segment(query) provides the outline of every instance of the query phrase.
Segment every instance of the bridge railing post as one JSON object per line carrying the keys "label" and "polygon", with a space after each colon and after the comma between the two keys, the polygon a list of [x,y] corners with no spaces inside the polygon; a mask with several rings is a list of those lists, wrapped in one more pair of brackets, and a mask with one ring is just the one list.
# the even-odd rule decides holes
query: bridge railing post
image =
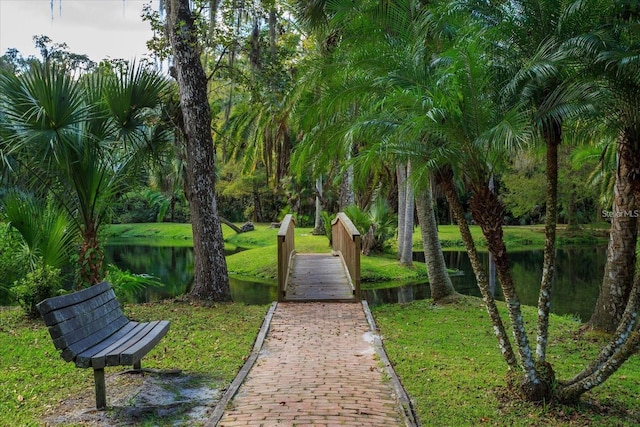
{"label": "bridge railing post", "polygon": [[349,272],[354,290],[354,296],[357,301],[361,300],[360,289],[360,264],[361,242],[361,235],[353,223],[345,213],[340,212],[332,222],[332,243],[334,253],[342,256]]}
{"label": "bridge railing post", "polygon": [[286,215],[281,224],[278,234],[277,248],[278,268],[278,302],[284,301],[286,293],[286,286],[290,269],[290,264],[295,252],[295,243],[294,238],[295,224],[295,220],[291,214]]}

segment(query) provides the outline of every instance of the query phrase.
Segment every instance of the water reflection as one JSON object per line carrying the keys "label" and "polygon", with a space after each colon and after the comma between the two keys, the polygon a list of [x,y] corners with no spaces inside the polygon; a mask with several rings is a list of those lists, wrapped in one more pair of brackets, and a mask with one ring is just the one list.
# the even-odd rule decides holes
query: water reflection
{"label": "water reflection", "polygon": [[144,302],[152,302],[184,294],[191,288],[193,280],[193,249],[189,247],[159,247],[136,245],[108,245],[105,249],[105,262],[116,265],[121,269],[140,274],[145,273],[159,278],[164,285],[163,287],[148,287],[137,292],[129,302],[139,303]]}
{"label": "water reflection", "polygon": [[[108,245],[105,249],[105,262],[113,264],[124,270],[139,274],[144,273],[158,277],[165,286],[159,287],[148,287],[137,292],[128,301],[132,303],[154,302],[158,300],[180,296],[190,291],[193,284],[193,247],[162,247],[135,245]],[[249,304],[267,304],[277,299],[277,288],[276,284],[270,284],[231,277],[230,282],[231,293],[234,301]]]}
{"label": "water reflection", "polygon": [[[181,295],[189,291],[193,280],[193,248],[111,245],[106,248],[105,261],[135,273],[146,273],[159,277],[165,285],[161,288],[147,288],[136,294],[131,302],[148,302]],[[555,282],[552,301],[552,311],[559,314],[570,314],[585,320],[589,319],[596,300],[606,258],[606,248],[602,247],[558,249]],[[517,290],[523,304],[536,306],[537,302],[543,254],[536,250],[510,253],[510,257]],[[365,290],[364,295],[370,304],[402,303],[430,297],[429,284],[413,284]],[[231,278],[231,291],[234,301],[250,304],[266,304],[277,299],[277,285]],[[465,273],[452,279],[454,286],[458,292],[469,295],[480,296],[468,257],[464,251],[445,252],[447,267],[460,270]],[[481,260],[488,269],[489,258],[487,253],[481,253]],[[496,290],[496,298],[503,299],[499,285]]]}
{"label": "water reflection", "polygon": [[[589,248],[570,248],[557,250],[555,279],[550,309],[557,314],[569,314],[586,321],[590,317],[597,298],[606,259],[606,247],[593,247]],[[532,250],[509,253],[511,268],[518,295],[522,304],[536,306],[542,272],[543,250]],[[449,251],[444,253],[447,267],[463,271],[463,275],[452,277],[452,282],[458,293],[481,297],[466,251]],[[429,284],[419,284],[366,291],[366,298],[372,304],[391,302],[403,302],[430,297]],[[486,270],[489,266],[489,253],[481,253],[480,258]],[[497,299],[504,300],[500,287],[496,286],[495,295]],[[416,253],[417,261],[423,260],[423,254]]]}

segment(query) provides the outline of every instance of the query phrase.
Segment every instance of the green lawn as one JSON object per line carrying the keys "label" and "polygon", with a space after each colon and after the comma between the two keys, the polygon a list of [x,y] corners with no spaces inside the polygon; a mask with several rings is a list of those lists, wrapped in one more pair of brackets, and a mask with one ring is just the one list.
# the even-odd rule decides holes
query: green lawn
{"label": "green lawn", "polygon": [[[397,304],[374,307],[372,311],[383,336],[387,352],[408,392],[415,402],[418,415],[423,425],[452,426],[636,426],[640,421],[640,356],[636,355],[602,386],[585,395],[582,402],[576,405],[536,405],[509,399],[505,386],[506,366],[497,347],[497,343],[481,300],[471,297],[463,297],[459,303],[446,306],[435,306],[429,300],[417,301],[405,305]],[[581,324],[570,318],[551,315],[549,361],[554,367],[558,379],[568,379],[575,375],[598,350],[606,338],[581,331]],[[535,328],[536,310],[532,307],[523,307],[523,314],[530,328]],[[501,308],[504,315],[504,305],[500,303]]]}
{"label": "green lawn", "polygon": [[[106,236],[110,242],[122,242],[163,246],[173,245],[177,246],[193,244],[190,224],[158,223],[147,224],[115,224],[106,226]],[[241,247],[246,249],[276,245],[277,228],[271,228],[270,224],[255,224],[255,230],[247,233],[236,234],[233,230],[225,225],[222,226],[225,242],[233,247]],[[603,223],[589,225],[585,225],[579,230],[569,232],[563,224],[558,226],[557,236],[558,246],[606,244],[608,232],[608,223]],[[504,234],[508,249],[535,249],[544,247],[544,227],[540,225],[532,226],[504,226]],[[300,246],[300,250],[321,251],[329,245],[326,237],[311,235],[312,228],[296,227],[296,243]],[[440,225],[438,229],[441,243],[444,248],[464,249],[458,227],[454,225]],[[478,247],[482,249],[487,247],[479,226],[471,226],[470,228]],[[416,229],[414,235],[414,248],[421,249],[420,230]]]}

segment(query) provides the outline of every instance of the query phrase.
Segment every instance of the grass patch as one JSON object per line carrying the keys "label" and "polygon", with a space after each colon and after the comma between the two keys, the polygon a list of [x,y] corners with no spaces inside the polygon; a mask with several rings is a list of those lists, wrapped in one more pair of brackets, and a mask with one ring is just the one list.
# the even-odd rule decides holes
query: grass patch
{"label": "grass patch", "polygon": [[[607,245],[609,223],[604,223],[584,225],[580,230],[569,230],[563,225],[557,225],[557,247],[564,247],[586,245]],[[503,227],[505,243],[508,249],[514,251],[518,250],[539,249],[544,248],[544,225],[532,225],[530,226],[507,226]],[[440,225],[438,228],[440,241],[444,250],[464,250],[464,245],[460,236],[459,230],[456,225]],[[479,226],[471,225],[470,230],[479,250],[487,250],[486,241]],[[414,248],[420,249],[422,245],[418,232],[414,236]]]}
{"label": "grass patch", "polygon": [[[618,373],[602,386],[584,396],[583,402],[577,406],[557,405],[536,405],[510,400],[505,387],[506,366],[501,357],[485,310],[480,299],[464,296],[458,303],[439,307],[426,300],[405,304],[385,305],[371,308],[384,337],[387,352],[409,394],[415,400],[417,413],[423,425],[461,426],[492,425],[506,426],[634,426],[640,424],[640,410],[637,399],[640,392],[640,359],[635,355]],[[580,329],[581,324],[568,317],[552,316],[549,360],[553,365],[559,379],[567,379],[576,373],[602,345],[603,337],[584,336]],[[530,329],[535,325],[535,307],[522,307]]]}
{"label": "grass patch", "polygon": [[[133,320],[144,321],[163,319],[172,320],[170,331],[142,361],[143,367],[164,370],[178,369],[202,378],[217,387],[224,387],[231,382],[249,354],[267,308],[263,306],[248,306],[237,304],[220,304],[210,308],[195,306],[181,302],[165,301],[160,303],[124,306],[125,314]],[[0,355],[2,374],[0,378],[0,426],[19,426],[40,425],[42,416],[63,400],[94,393],[93,373],[91,369],[78,369],[71,363],[65,363],[58,354],[42,321],[32,321],[25,318],[21,309],[0,307]],[[107,375],[128,368],[124,367],[107,367]]]}
{"label": "grass patch", "polygon": [[105,233],[106,241],[110,244],[132,244],[154,246],[174,246],[178,247],[193,246],[192,231],[191,224],[173,223],[138,223],[134,224],[111,224],[105,226]]}
{"label": "grass patch", "polygon": [[[147,223],[145,224],[114,224],[105,226],[105,235],[110,243],[121,243],[163,246],[192,246],[191,224]],[[248,249],[275,245],[279,228],[272,228],[270,224],[255,224],[255,231],[238,234],[223,223],[222,227],[225,243],[237,247]],[[567,230],[565,225],[559,225],[557,231],[557,243],[559,247],[582,245],[607,244],[609,224],[603,223],[584,225],[580,230]],[[544,247],[544,225],[532,225],[530,226],[504,226],[504,234],[507,247],[511,250],[536,249]],[[311,234],[312,228],[297,227],[295,232],[298,251],[321,252],[328,249],[328,239],[324,236],[315,236]],[[441,244],[444,249],[465,250],[457,225],[441,225],[438,227]],[[479,226],[469,226],[479,250],[486,250],[486,243]],[[421,250],[422,244],[418,228],[414,232],[413,246],[415,250]],[[391,252],[395,252],[395,242],[392,242]]]}

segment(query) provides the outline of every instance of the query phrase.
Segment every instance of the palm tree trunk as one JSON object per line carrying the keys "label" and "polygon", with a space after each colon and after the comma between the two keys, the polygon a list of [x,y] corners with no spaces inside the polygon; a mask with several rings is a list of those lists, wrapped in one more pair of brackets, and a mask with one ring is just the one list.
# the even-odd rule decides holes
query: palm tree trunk
{"label": "palm tree trunk", "polygon": [[404,237],[406,214],[405,215],[406,207],[406,193],[407,189],[406,170],[405,166],[399,163],[396,167],[396,172],[398,192],[398,204],[397,227],[397,256],[398,260],[402,259],[402,254],[404,247]]}
{"label": "palm tree trunk", "polygon": [[320,176],[316,179],[315,188],[316,186],[315,207],[315,217],[313,235],[325,235],[325,230],[324,226],[322,222],[322,192],[323,188],[322,185],[322,176]]}
{"label": "palm tree trunk", "polygon": [[437,302],[449,297],[457,295],[447,271],[443,253],[441,248],[433,205],[433,201],[430,182],[426,190],[418,191],[416,198],[416,205],[422,240],[431,294],[432,301]]}
{"label": "palm tree trunk", "polygon": [[404,211],[404,219],[403,224],[404,230],[402,234],[403,239],[401,243],[402,247],[400,261],[400,265],[413,266],[413,245],[414,217],[415,199],[413,187],[410,182],[411,172],[411,163],[407,162],[406,167],[405,196],[403,213]]}
{"label": "palm tree trunk", "polygon": [[604,276],[597,302],[588,324],[592,328],[612,332],[616,330],[627,302],[635,270],[637,233],[638,219],[636,213],[637,206],[630,176],[638,167],[640,153],[631,151],[632,146],[621,133],[617,145],[617,166],[610,232]]}
{"label": "palm tree trunk", "polygon": [[533,401],[539,401],[548,400],[551,396],[554,381],[552,369],[546,364],[543,369],[536,366],[530,346],[521,311],[521,306],[515,288],[510,268],[509,258],[504,241],[502,225],[505,212],[504,207],[495,193],[491,191],[485,183],[478,182],[473,184],[473,194],[470,207],[474,218],[481,228],[489,249],[495,257],[496,269],[507,307],[517,345],[524,377],[519,385],[520,391],[526,400]]}
{"label": "palm tree trunk", "polygon": [[[343,175],[343,179],[340,188],[340,209],[343,210],[347,207],[355,204],[355,196],[353,187],[354,179],[354,172],[353,165],[349,165]],[[347,160],[351,157],[349,156]]]}
{"label": "palm tree trunk", "polygon": [[105,275],[104,264],[104,255],[100,245],[95,226],[84,227],[82,231],[83,242],[80,249],[79,256],[79,274],[77,288],[79,289],[97,284],[103,280]]}
{"label": "palm tree trunk", "polygon": [[492,324],[502,355],[510,370],[514,372],[519,369],[519,365],[500,315],[485,271],[479,257],[475,244],[465,217],[465,213],[453,181],[453,172],[449,169],[444,169],[438,175],[438,180],[457,223],[480,291]]}
{"label": "palm tree trunk", "polygon": [[194,284],[189,296],[195,299],[206,301],[230,301],[231,297],[226,262],[224,255],[224,245],[215,194],[215,156],[211,132],[211,117],[207,94],[207,80],[201,63],[194,18],[189,8],[189,0],[170,0],[166,2],[167,14],[167,29],[173,53],[175,69],[174,75],[178,82],[186,142],[187,178],[187,197],[190,203],[194,250]]}
{"label": "palm tree trunk", "polygon": [[561,141],[561,124],[554,121],[545,128],[544,135],[546,143],[546,203],[545,226],[545,242],[543,258],[543,266],[540,290],[538,301],[538,314],[536,346],[536,355],[539,362],[544,362],[546,358],[546,352],[548,339],[549,316],[556,259],[556,242],[557,208],[558,160],[558,147]]}

